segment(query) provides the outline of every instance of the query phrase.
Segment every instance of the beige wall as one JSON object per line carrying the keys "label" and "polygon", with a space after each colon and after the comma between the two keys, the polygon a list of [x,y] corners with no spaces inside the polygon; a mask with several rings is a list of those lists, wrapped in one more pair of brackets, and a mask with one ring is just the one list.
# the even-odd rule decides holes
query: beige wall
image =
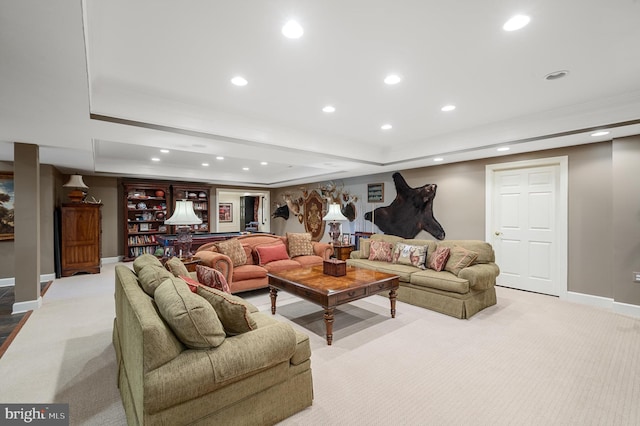
{"label": "beige wall", "polygon": [[[412,188],[433,182],[438,185],[437,194],[433,204],[435,217],[443,227],[449,239],[485,239],[485,165],[550,157],[567,156],[569,165],[568,234],[568,291],[613,299],[617,302],[640,305],[640,284],[631,283],[632,271],[640,271],[640,142],[640,136],[612,141],[467,162],[399,171]],[[345,188],[366,197],[366,183],[385,182],[385,201],[382,206],[389,205],[396,196],[390,174],[343,180]],[[302,226],[292,217],[288,221],[274,219],[274,232],[281,235],[287,232],[300,232]],[[282,192],[297,191],[298,187],[280,188],[274,192],[274,200],[280,200]],[[370,231],[371,223],[360,220],[355,231]],[[359,215],[372,209],[365,203]],[[316,188],[326,182],[307,185],[308,189]],[[428,233],[420,232],[419,238],[432,238]]]}
{"label": "beige wall", "polygon": [[120,195],[122,192],[118,190],[118,179],[113,177],[83,176],[83,180],[88,187],[86,199],[90,201],[96,200],[101,202],[102,225],[101,258],[110,258],[117,257],[123,249],[123,245],[119,243],[118,235],[123,233],[124,225],[118,223],[119,214],[121,211]]}

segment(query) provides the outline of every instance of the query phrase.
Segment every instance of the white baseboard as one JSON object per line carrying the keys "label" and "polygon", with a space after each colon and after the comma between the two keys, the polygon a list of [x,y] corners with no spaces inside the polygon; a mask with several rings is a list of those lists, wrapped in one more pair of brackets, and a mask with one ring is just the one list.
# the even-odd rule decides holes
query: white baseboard
{"label": "white baseboard", "polygon": [[[12,277],[8,278],[4,278],[0,279],[0,287],[7,287],[14,286],[15,284],[15,277]],[[50,273],[48,274],[44,274],[40,276],[40,282],[46,282],[51,281],[56,279],[55,274],[56,273]]]}
{"label": "white baseboard", "polygon": [[640,306],[615,301],[615,299],[572,292],[567,292],[566,300],[572,302],[610,310],[619,314],[640,318]]}
{"label": "white baseboard", "polygon": [[41,307],[42,303],[42,298],[40,295],[37,300],[34,300],[14,303],[13,306],[12,314],[22,313],[37,309]]}

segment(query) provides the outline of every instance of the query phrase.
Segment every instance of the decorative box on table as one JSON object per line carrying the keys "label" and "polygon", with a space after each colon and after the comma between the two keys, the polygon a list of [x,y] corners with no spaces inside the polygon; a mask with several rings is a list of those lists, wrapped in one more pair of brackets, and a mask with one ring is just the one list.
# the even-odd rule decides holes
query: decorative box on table
{"label": "decorative box on table", "polygon": [[335,259],[323,260],[323,273],[328,275],[337,276],[341,276],[346,275],[346,261]]}

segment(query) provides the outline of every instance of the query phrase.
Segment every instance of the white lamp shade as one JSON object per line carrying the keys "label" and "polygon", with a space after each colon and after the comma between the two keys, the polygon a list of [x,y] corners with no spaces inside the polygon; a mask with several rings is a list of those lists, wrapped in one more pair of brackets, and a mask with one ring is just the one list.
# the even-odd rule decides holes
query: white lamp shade
{"label": "white lamp shade", "polygon": [[82,175],[74,174],[70,176],[69,180],[65,185],[64,183],[63,187],[66,187],[88,189],[88,187],[83,181]]}
{"label": "white lamp shade", "polygon": [[324,222],[325,221],[344,221],[348,220],[341,212],[341,208],[340,204],[334,203],[330,204],[328,213],[323,217]]}
{"label": "white lamp shade", "polygon": [[191,201],[181,200],[183,201],[176,201],[176,207],[175,211],[171,217],[164,222],[165,224],[172,225],[188,225],[201,224],[202,220],[195,214],[193,207],[193,202]]}

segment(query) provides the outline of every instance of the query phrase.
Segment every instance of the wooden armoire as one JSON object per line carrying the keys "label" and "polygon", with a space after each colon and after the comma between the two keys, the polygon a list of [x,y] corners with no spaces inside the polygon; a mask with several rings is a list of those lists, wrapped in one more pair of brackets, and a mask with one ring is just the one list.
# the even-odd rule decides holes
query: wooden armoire
{"label": "wooden armoire", "polygon": [[102,204],[80,203],[68,203],[61,206],[61,276],[66,277],[79,273],[100,273],[101,261],[101,210]]}

